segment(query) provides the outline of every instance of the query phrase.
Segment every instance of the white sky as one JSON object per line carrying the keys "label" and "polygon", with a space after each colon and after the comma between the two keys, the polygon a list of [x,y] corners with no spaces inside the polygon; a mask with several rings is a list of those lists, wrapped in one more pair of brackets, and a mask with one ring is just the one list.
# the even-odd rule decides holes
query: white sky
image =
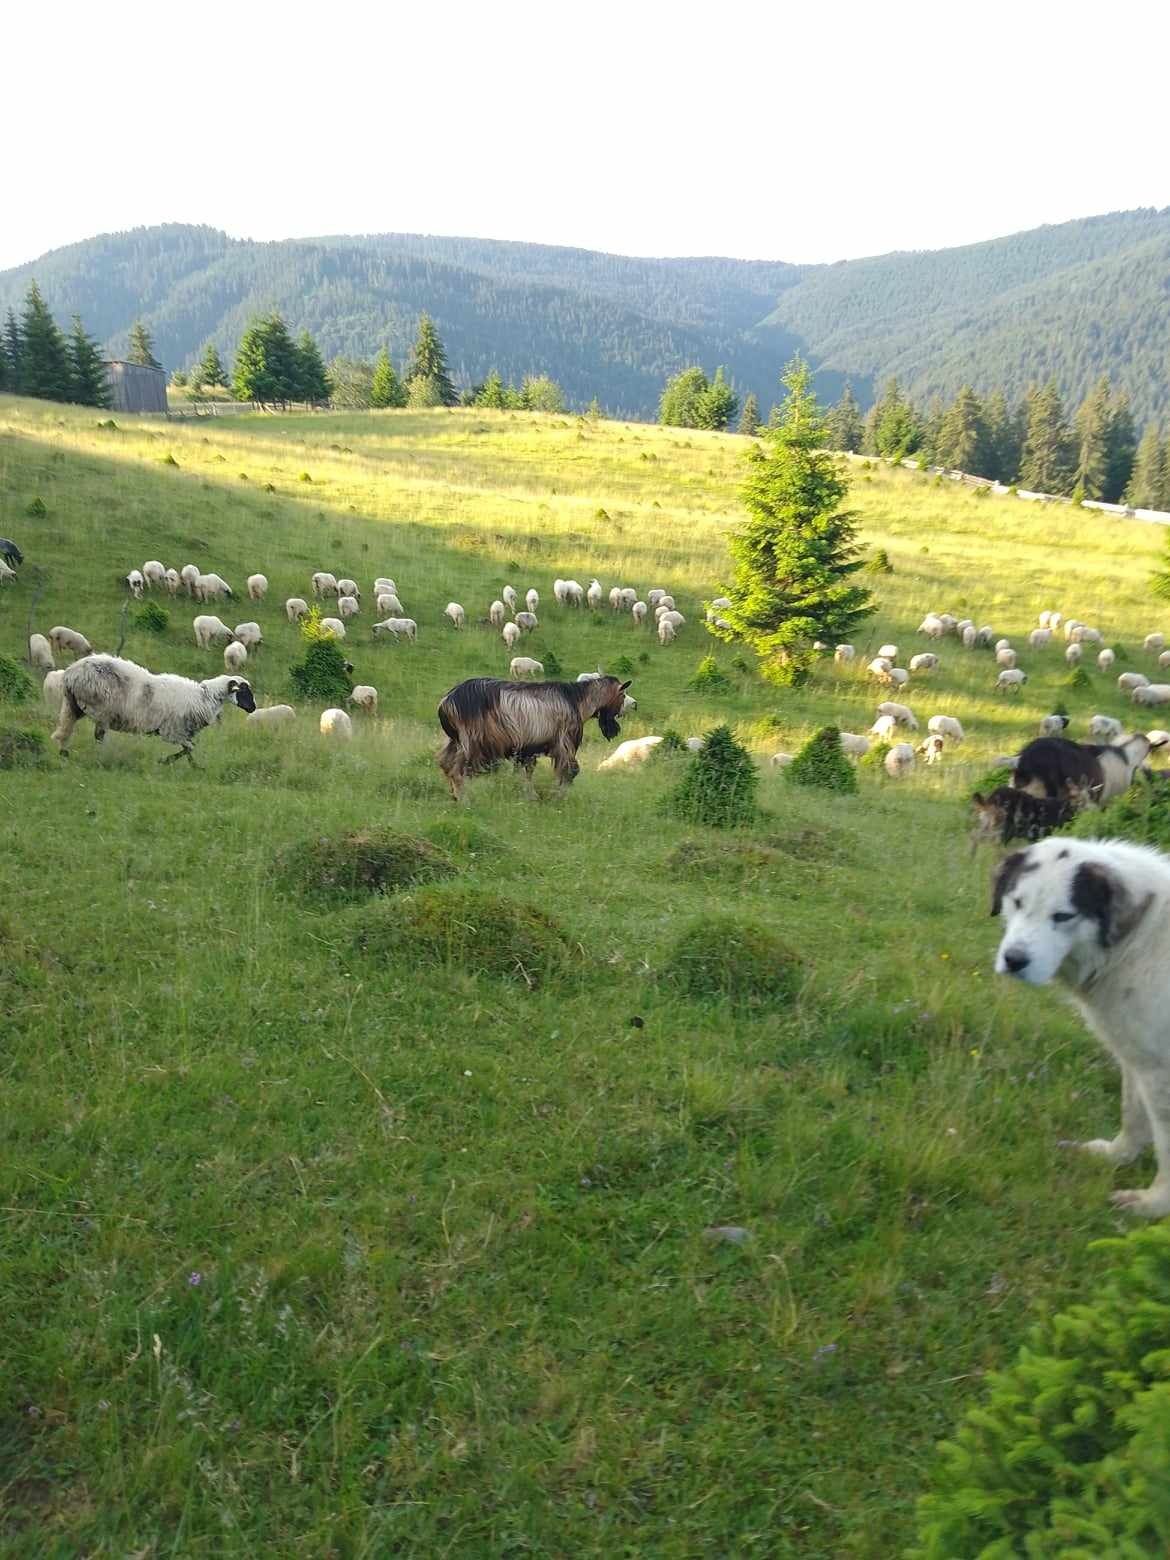
{"label": "white sky", "polygon": [[772,0],[706,6],[590,0],[575,3],[330,4],[93,4],[10,5],[0,30],[5,89],[3,174],[0,178],[0,268],[100,232],[165,221],[204,222],[255,239],[347,232],[406,231],[523,239],[648,255],[714,254],[808,261],[961,243],[1107,210],[1170,204],[1170,149],[1164,83],[1170,16],[1165,0],[1026,0],[788,3]]}

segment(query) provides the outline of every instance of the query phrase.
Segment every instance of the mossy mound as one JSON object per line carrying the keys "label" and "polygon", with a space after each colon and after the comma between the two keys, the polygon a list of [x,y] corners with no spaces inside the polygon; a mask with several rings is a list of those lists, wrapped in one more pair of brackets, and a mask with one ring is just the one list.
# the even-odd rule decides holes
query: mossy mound
{"label": "mossy mound", "polygon": [[303,841],[284,848],[276,857],[274,877],[283,892],[326,902],[353,901],[453,875],[457,869],[447,853],[428,840],[384,829],[373,829]]}
{"label": "mossy mound", "polygon": [[437,965],[454,963],[472,971],[534,987],[570,970],[574,951],[560,925],[551,917],[529,905],[468,885],[444,885],[421,889],[390,904],[371,905],[356,914],[353,921],[355,946],[366,955]]}
{"label": "mossy mound", "polygon": [[663,978],[687,995],[700,998],[720,998],[742,1007],[771,1007],[790,1004],[801,984],[800,958],[768,928],[730,916],[706,916],[692,923],[676,942],[662,970]]}
{"label": "mossy mound", "polygon": [[739,883],[751,882],[786,872],[791,876],[790,858],[768,845],[749,840],[689,839],[683,841],[667,854],[662,865],[672,877]]}
{"label": "mossy mound", "polygon": [[438,819],[424,830],[426,838],[441,849],[454,856],[489,859],[497,861],[509,858],[515,854],[510,845],[465,815]]}

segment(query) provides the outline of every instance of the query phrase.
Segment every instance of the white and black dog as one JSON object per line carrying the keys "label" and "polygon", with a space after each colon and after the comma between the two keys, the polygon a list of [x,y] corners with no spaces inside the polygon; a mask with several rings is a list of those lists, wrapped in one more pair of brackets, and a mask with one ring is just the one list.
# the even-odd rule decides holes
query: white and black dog
{"label": "white and black dog", "polygon": [[992,915],[1002,915],[1006,924],[995,962],[996,971],[1039,986],[1059,978],[1094,1034],[1119,1062],[1122,1078],[1121,1132],[1113,1139],[1095,1139],[1078,1145],[1118,1166],[1129,1163],[1152,1143],[1157,1157],[1157,1174],[1149,1188],[1114,1192],[1113,1203],[1153,1219],[1170,1213],[1170,859],[1152,848],[1111,840],[1078,840],[1052,836],[1002,861],[995,880]]}

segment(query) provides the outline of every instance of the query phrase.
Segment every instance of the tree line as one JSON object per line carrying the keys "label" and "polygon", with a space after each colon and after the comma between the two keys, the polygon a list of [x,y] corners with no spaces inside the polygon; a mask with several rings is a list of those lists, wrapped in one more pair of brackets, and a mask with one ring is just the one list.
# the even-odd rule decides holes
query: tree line
{"label": "tree line", "polygon": [[1054,381],[1032,387],[1014,407],[1001,389],[982,398],[966,385],[948,406],[934,400],[924,411],[914,406],[894,378],[887,382],[873,406],[864,416],[849,386],[827,416],[827,433],[833,448],[893,458],[912,456],[931,464],[1042,493],[1161,509],[1170,508],[1170,445],[1163,430],[1151,422],[1139,439],[1126,391],[1114,389],[1108,375],[1101,375],[1071,418]]}
{"label": "tree line", "polygon": [[110,404],[104,357],[94,339],[88,334],[79,315],[74,315],[70,332],[65,335],[55,321],[34,280],[29,288],[20,315],[9,308],[0,342],[0,390],[41,399],[105,408]]}

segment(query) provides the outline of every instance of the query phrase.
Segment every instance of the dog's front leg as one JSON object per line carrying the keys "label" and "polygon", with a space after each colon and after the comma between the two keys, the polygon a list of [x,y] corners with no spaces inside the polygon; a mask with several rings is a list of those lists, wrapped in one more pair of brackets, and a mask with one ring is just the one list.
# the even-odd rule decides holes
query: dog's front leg
{"label": "dog's front leg", "polygon": [[1149,1115],[1136,1079],[1130,1068],[1122,1062],[1121,1120],[1121,1132],[1113,1140],[1101,1139],[1089,1140],[1078,1145],[1085,1151],[1101,1157],[1118,1166],[1130,1163],[1154,1140]]}
{"label": "dog's front leg", "polygon": [[1170,1213],[1170,1071],[1159,1070],[1153,1073],[1145,1072],[1133,1079],[1136,1092],[1140,1095],[1152,1134],[1157,1161],[1157,1175],[1148,1188],[1123,1190],[1113,1193],[1113,1204],[1148,1218],[1160,1218]]}

